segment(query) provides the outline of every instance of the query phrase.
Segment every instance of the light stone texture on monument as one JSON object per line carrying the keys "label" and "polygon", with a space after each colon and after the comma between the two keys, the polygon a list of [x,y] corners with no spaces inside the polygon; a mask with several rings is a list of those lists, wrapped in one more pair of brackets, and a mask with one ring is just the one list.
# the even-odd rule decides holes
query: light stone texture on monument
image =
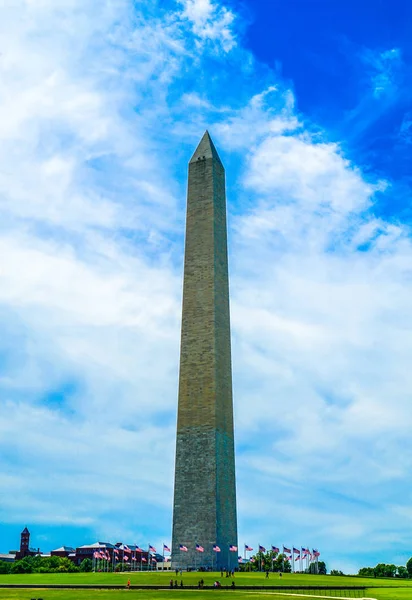
{"label": "light stone texture on monument", "polygon": [[[225,183],[225,171],[209,135],[206,131],[189,164],[181,341],[173,523],[172,550],[172,566],[191,567],[198,566],[235,568],[237,564],[237,552],[229,552],[229,545],[237,545],[237,530],[232,383],[229,300]],[[196,543],[204,548],[203,554],[195,551]],[[188,553],[179,551],[180,544],[188,547]],[[219,545],[221,552],[213,551],[213,544]]]}

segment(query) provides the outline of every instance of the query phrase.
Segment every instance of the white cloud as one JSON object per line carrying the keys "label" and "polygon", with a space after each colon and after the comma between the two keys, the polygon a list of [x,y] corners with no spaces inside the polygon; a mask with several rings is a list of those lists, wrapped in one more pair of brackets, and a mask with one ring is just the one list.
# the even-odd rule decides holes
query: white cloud
{"label": "white cloud", "polygon": [[232,50],[236,44],[233,28],[235,17],[232,11],[212,0],[180,0],[183,7],[182,17],[188,19],[192,25],[194,34],[202,42],[210,41],[225,52]]}

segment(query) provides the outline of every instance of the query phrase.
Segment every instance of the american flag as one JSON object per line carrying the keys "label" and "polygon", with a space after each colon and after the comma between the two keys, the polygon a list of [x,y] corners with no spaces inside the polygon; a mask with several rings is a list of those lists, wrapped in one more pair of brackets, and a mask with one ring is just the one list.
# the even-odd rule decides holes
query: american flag
{"label": "american flag", "polygon": [[318,557],[320,556],[320,552],[318,550],[314,549],[313,550],[313,555],[314,557]]}
{"label": "american flag", "polygon": [[299,560],[300,560],[300,555],[299,555],[295,558],[295,562]]}
{"label": "american flag", "polygon": [[264,552],[262,553],[266,552],[266,550],[263,546],[259,545],[259,552]]}
{"label": "american flag", "polygon": [[142,562],[147,562],[147,559],[144,557],[142,557],[141,561],[142,559]]}
{"label": "american flag", "polygon": [[136,557],[134,555],[132,558],[133,561],[136,561]]}
{"label": "american flag", "polygon": [[243,562],[243,558],[240,556],[238,556],[238,563],[242,563]]}
{"label": "american flag", "polygon": [[246,543],[245,546],[245,551],[249,552],[253,551],[253,548],[249,546]]}
{"label": "american flag", "polygon": [[164,551],[169,552],[171,552],[170,548],[166,545],[164,543],[163,546]]}
{"label": "american flag", "polygon": [[250,560],[251,563],[254,563],[255,562],[255,558],[253,556]]}
{"label": "american flag", "polygon": [[93,555],[95,559],[99,558],[99,554],[96,550]]}
{"label": "american flag", "polygon": [[237,552],[238,548],[237,546],[231,545],[229,547],[229,551],[233,552]]}
{"label": "american flag", "polygon": [[180,545],[179,547],[180,551],[182,551],[187,552],[188,550],[188,548],[184,545]]}
{"label": "american flag", "polygon": [[196,550],[199,552],[204,552],[204,548],[201,545],[197,544],[196,545]]}
{"label": "american flag", "polygon": [[131,553],[131,552],[130,548],[126,545],[123,545],[123,549],[125,553],[126,552]]}
{"label": "american flag", "polygon": [[154,557],[152,557],[152,562],[157,563],[157,559]]}
{"label": "american flag", "polygon": [[135,551],[139,553],[142,553],[143,551],[140,547],[136,545]]}
{"label": "american flag", "polygon": [[115,559],[117,562],[119,559],[119,558],[116,554]]}
{"label": "american flag", "polygon": [[279,553],[279,548],[275,546],[272,545],[272,552]]}
{"label": "american flag", "polygon": [[222,551],[221,550],[219,546],[217,545],[213,545],[213,551],[218,552]]}
{"label": "american flag", "polygon": [[128,561],[128,556],[126,555],[124,555],[123,559],[125,560],[123,561]]}
{"label": "american flag", "polygon": [[292,550],[284,546],[283,547],[283,553],[287,552],[290,553],[291,551]]}
{"label": "american flag", "polygon": [[156,552],[156,548],[155,548],[151,545],[149,545],[149,552],[157,553]]}
{"label": "american flag", "polygon": [[165,557],[164,561],[167,562],[169,562],[171,559],[171,557]]}
{"label": "american flag", "polygon": [[116,548],[115,547],[114,552],[115,554],[119,554],[119,550]]}

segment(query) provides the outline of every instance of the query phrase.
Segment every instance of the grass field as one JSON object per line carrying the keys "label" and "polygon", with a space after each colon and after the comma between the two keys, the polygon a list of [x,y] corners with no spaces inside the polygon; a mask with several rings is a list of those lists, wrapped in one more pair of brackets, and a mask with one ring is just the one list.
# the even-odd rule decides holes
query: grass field
{"label": "grass field", "polygon": [[[292,600],[296,597],[272,590],[253,591],[237,589],[233,590],[153,590],[92,590],[0,589],[0,600],[29,600],[33,598],[47,600],[128,600],[171,600],[172,595],[176,600],[209,600],[217,594],[227,595],[236,600]],[[270,574],[269,580],[261,573],[240,573],[235,576],[236,586],[248,585],[255,586],[327,586],[331,588],[330,592],[309,592],[312,594],[330,595],[337,597],[352,596],[353,592],[333,591],[333,586],[366,586],[365,597],[381,600],[412,600],[412,580],[375,579],[352,577],[339,577],[290,574],[284,574],[282,578],[275,574]],[[125,586],[129,577],[132,585],[168,585],[171,577],[176,578],[174,573],[121,573],[117,574],[97,573],[76,573],[69,574],[0,575],[0,584],[63,584],[121,584]],[[206,585],[211,585],[218,578],[223,586],[231,584],[231,579],[221,578],[219,573],[184,573],[182,578],[185,585],[196,585],[199,579],[203,578]],[[177,576],[179,584],[181,578]],[[298,589],[293,593],[299,593]]]}
{"label": "grass field", "polygon": [[[168,585],[171,578],[183,581],[185,585],[196,585],[200,578],[204,579],[205,585],[212,585],[217,578],[224,585],[230,585],[231,579],[221,578],[219,573],[202,573],[196,572],[184,573],[176,578],[174,572],[135,572],[133,573],[73,573],[51,574],[5,575],[0,575],[0,584],[25,583],[42,584],[117,584],[122,582],[126,583],[129,578],[132,584],[143,585]],[[409,588],[412,593],[412,580],[394,579],[376,579],[356,577],[340,577],[293,574],[283,574],[282,579],[276,574],[271,574],[267,580],[264,573],[236,573],[235,578],[236,585],[269,586],[279,585],[284,586],[349,586],[384,587],[389,586]]]}

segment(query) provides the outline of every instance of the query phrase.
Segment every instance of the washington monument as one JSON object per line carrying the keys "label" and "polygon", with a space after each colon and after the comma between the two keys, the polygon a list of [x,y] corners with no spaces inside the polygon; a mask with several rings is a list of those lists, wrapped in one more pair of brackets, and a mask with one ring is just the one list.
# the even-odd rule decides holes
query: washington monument
{"label": "washington monument", "polygon": [[225,183],[225,170],[207,130],[189,163],[181,341],[176,455],[172,548],[172,562],[175,567],[198,566],[221,568],[235,568],[238,562],[232,385],[228,271]]}

